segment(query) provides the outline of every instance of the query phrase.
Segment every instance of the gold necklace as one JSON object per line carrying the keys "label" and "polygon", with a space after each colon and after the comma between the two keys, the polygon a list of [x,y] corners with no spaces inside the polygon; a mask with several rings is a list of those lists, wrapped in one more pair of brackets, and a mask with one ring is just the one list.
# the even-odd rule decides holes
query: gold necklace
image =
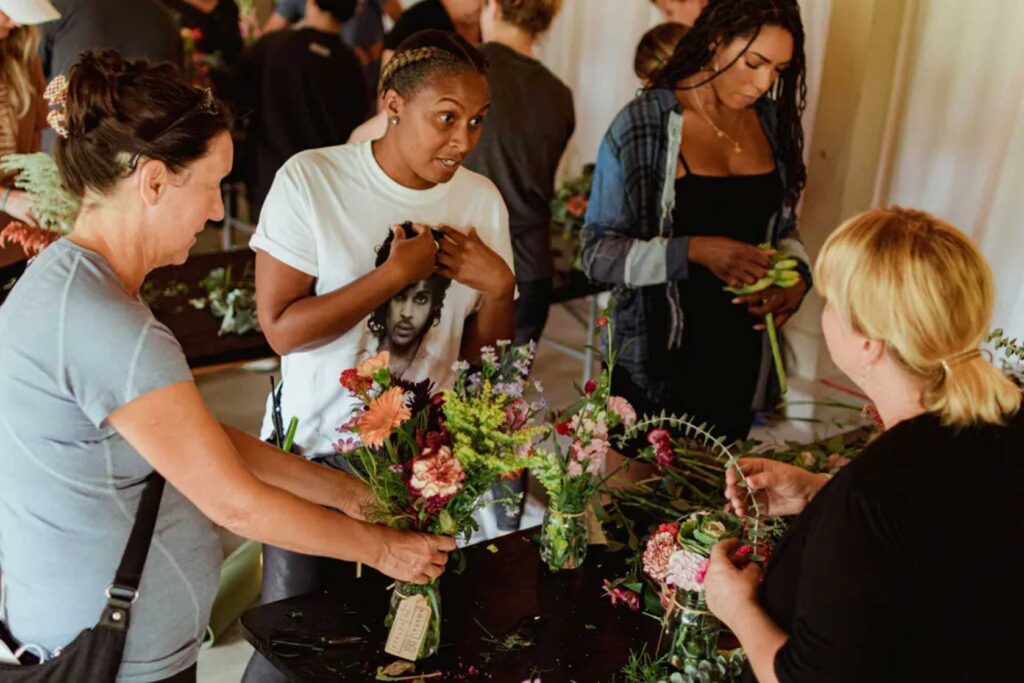
{"label": "gold necklace", "polygon": [[697,108],[702,117],[714,130],[718,138],[724,138],[729,140],[733,145],[733,151],[737,154],[743,153],[742,146],[738,141],[716,125],[704,109],[697,93],[693,90],[693,98]]}

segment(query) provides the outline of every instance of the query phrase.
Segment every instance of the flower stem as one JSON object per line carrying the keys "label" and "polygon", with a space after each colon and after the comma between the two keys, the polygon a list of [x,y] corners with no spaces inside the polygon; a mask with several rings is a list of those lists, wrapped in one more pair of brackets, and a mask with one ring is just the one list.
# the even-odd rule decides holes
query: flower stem
{"label": "flower stem", "polygon": [[787,379],[782,359],[774,317],[772,313],[768,313],[765,317],[766,327],[768,334],[773,358],[778,377],[781,395],[784,397],[788,390]]}

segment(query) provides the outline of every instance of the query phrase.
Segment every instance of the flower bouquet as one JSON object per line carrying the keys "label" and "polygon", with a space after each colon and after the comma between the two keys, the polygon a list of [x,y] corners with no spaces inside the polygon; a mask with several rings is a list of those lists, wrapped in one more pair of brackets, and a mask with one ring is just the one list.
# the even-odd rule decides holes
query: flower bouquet
{"label": "flower bouquet", "polygon": [[552,216],[552,227],[559,231],[561,239],[573,245],[573,268],[579,268],[579,252],[580,234],[583,227],[594,175],[594,164],[588,164],[583,167],[581,175],[567,179],[561,184],[550,204]]}
{"label": "flower bouquet", "polygon": [[[615,351],[611,350],[605,360],[605,367],[597,381],[589,380],[583,388],[577,387],[581,397],[574,405],[554,417],[556,434],[570,440],[569,448],[563,448],[556,437],[552,442],[552,450],[537,452],[532,467],[535,477],[548,493],[549,503],[541,529],[541,556],[552,571],[579,567],[585,559],[589,537],[589,525],[586,516],[587,504],[597,489],[604,471],[606,457],[610,449],[609,432],[620,426],[631,427],[636,421],[635,409],[624,398],[610,395],[611,374],[615,364]],[[598,333],[605,328],[611,336],[611,325],[606,314],[598,320]]]}
{"label": "flower bouquet", "polygon": [[[703,585],[712,546],[721,540],[743,537],[743,524],[739,519],[722,512],[703,510],[692,513],[678,523],[662,524],[648,540],[643,553],[643,567],[645,574],[658,584],[665,613],[663,619],[663,632],[668,634],[670,640],[668,651],[671,665],[682,670],[687,663],[698,664],[703,661],[713,661],[718,655],[717,645],[722,623],[708,611],[703,592]],[[751,555],[753,549],[750,545],[742,547],[739,554]]]}
{"label": "flower bouquet", "polygon": [[[528,466],[528,451],[539,429],[529,423],[539,407],[523,398],[531,349],[502,345],[500,352],[484,349],[482,368],[472,373],[466,363],[457,364],[457,378],[453,389],[433,393],[429,380],[415,384],[392,376],[386,350],[341,373],[340,384],[361,401],[349,422],[338,429],[344,435],[334,446],[371,490],[372,501],[364,510],[367,520],[396,528],[469,538],[477,526],[472,514],[487,502],[482,497],[501,477]],[[441,606],[439,584],[436,580],[424,585],[396,582],[385,624],[391,629],[407,613],[420,613],[421,631],[412,637],[413,647],[392,651],[390,636],[388,651],[413,660],[434,655],[440,643]]]}
{"label": "flower bouquet", "polygon": [[67,191],[60,179],[58,170],[52,157],[44,152],[28,154],[9,154],[0,159],[0,169],[7,174],[16,173],[15,187],[26,192],[39,226],[31,226],[19,221],[10,222],[0,233],[0,247],[6,242],[20,244],[29,257],[36,255],[52,243],[71,231],[80,208],[80,201]]}

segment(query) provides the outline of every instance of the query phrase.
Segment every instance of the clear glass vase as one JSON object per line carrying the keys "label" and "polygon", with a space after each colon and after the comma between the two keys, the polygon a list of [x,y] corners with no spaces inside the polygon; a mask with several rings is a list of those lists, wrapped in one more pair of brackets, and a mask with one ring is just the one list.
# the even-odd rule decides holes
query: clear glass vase
{"label": "clear glass vase", "polygon": [[540,546],[541,557],[552,571],[577,568],[582,565],[586,557],[589,538],[589,526],[585,511],[567,513],[548,507],[541,527]]}
{"label": "clear glass vase", "polygon": [[701,661],[714,661],[718,654],[718,643],[722,623],[708,610],[703,594],[690,591],[677,590],[664,619],[671,666],[682,670],[688,662],[697,666]]}
{"label": "clear glass vase", "polygon": [[424,596],[430,609],[430,615],[424,636],[418,650],[418,655],[414,659],[418,660],[426,658],[435,654],[439,648],[441,635],[441,600],[439,579],[435,579],[427,584],[418,584],[403,582],[396,582],[391,594],[388,612],[384,625],[391,630],[399,608],[403,600],[410,599],[416,596]]}

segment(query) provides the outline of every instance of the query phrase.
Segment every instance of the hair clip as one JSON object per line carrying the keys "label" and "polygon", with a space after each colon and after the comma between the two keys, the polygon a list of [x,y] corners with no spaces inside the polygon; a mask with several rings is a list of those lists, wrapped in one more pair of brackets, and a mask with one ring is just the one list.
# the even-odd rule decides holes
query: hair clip
{"label": "hair clip", "polygon": [[46,117],[47,122],[60,137],[66,139],[70,136],[67,128],[66,107],[68,95],[68,79],[61,73],[51,81],[44,91],[43,96],[48,102],[49,110]]}

